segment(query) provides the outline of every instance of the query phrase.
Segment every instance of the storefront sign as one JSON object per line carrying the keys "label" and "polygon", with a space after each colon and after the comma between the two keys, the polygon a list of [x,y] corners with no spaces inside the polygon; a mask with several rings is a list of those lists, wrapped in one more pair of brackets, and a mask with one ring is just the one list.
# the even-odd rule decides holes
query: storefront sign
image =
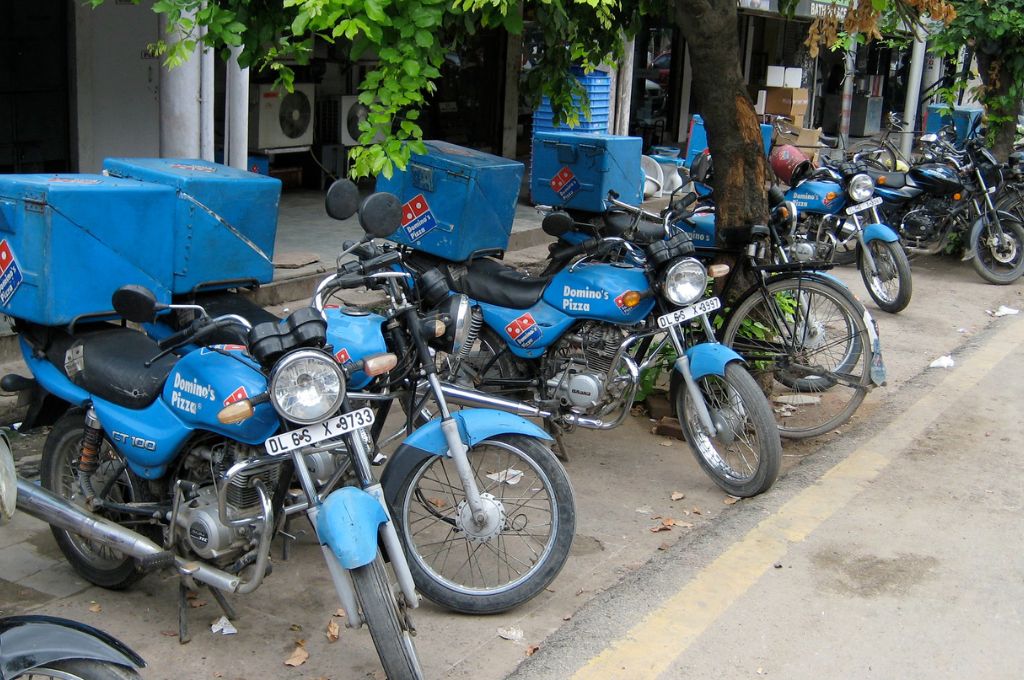
{"label": "storefront sign", "polygon": [[778,0],[738,0],[738,8],[748,10],[777,13],[778,11]]}

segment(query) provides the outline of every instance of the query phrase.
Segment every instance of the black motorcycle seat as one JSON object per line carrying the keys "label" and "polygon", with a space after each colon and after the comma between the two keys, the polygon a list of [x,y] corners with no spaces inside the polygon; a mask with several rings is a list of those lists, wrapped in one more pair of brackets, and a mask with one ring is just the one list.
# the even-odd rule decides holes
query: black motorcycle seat
{"label": "black motorcycle seat", "polygon": [[620,209],[610,209],[605,212],[603,222],[600,231],[601,236],[608,237],[621,237],[626,233],[633,223],[633,219],[631,215]]}
{"label": "black motorcycle seat", "polygon": [[551,277],[532,277],[498,261],[486,258],[473,260],[468,266],[465,275],[453,282],[457,291],[468,295],[475,300],[513,309],[525,309],[534,305],[541,297]]}
{"label": "black motorcycle seat", "polygon": [[893,172],[881,171],[867,168],[866,172],[873,180],[878,185],[890,188],[897,189],[905,187],[908,183],[907,173],[901,172]]}
{"label": "black motorcycle seat", "polygon": [[[228,314],[235,314],[245,319],[254,327],[262,323],[270,322],[277,323],[281,318],[264,309],[244,295],[225,291],[210,293],[204,293],[196,296],[194,303],[203,307],[212,318]],[[210,344],[232,344],[245,345],[248,341],[248,332],[236,323],[217,330],[207,338],[206,342]]]}
{"label": "black motorcycle seat", "polygon": [[[126,328],[112,327],[72,336],[62,332],[55,332],[46,349],[47,359],[78,386],[98,397],[130,409],[142,409],[152,404],[159,395],[170,371],[177,361],[176,355],[165,356],[148,367],[144,365],[161,351],[156,342],[140,332]],[[82,361],[76,366],[69,360],[76,352],[81,345]]]}

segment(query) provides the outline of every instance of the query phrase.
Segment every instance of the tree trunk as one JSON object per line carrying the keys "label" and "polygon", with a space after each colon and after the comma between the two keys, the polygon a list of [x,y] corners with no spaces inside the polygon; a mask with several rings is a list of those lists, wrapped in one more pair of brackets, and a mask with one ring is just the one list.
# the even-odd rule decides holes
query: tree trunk
{"label": "tree trunk", "polygon": [[1013,149],[1016,133],[1017,116],[1021,109],[1021,103],[1008,97],[1012,81],[1002,60],[999,55],[991,55],[979,50],[976,54],[978,63],[979,75],[985,88],[984,102],[990,127],[996,129],[992,151],[998,160],[1005,163]]}
{"label": "tree trunk", "polygon": [[719,246],[729,244],[731,233],[741,226],[766,222],[768,213],[765,188],[768,172],[758,120],[741,74],[737,21],[736,0],[675,0],[675,21],[687,43],[693,64],[693,87],[707,132],[709,147],[714,163],[714,185],[716,205],[716,229]]}

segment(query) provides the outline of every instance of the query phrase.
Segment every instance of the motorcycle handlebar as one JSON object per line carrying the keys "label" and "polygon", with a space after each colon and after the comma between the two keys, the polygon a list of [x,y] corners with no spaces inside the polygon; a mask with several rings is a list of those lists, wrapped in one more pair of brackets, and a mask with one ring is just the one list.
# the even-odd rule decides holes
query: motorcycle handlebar
{"label": "motorcycle handlebar", "polygon": [[592,255],[604,253],[612,244],[610,242],[597,238],[592,238],[580,243],[566,246],[556,247],[550,251],[550,255],[551,259],[558,260],[567,260],[582,254]]}

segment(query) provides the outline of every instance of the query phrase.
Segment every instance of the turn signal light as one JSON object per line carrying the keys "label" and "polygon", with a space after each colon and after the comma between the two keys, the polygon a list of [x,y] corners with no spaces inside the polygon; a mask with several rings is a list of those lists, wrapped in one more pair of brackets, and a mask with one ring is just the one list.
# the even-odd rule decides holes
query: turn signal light
{"label": "turn signal light", "polygon": [[234,424],[239,423],[253,416],[254,412],[254,407],[252,403],[249,399],[245,399],[231,403],[220,410],[217,416],[218,421],[223,424]]}
{"label": "turn signal light", "polygon": [[363,362],[363,372],[370,376],[376,376],[391,371],[397,364],[397,356],[392,353],[383,353],[365,358]]}
{"label": "turn signal light", "polygon": [[960,193],[955,193],[953,196],[953,200],[956,201],[957,201],[961,200],[961,196],[962,197]]}
{"label": "turn signal light", "polygon": [[624,293],[622,297],[622,304],[629,308],[635,307],[640,303],[642,296],[640,292],[631,290]]}
{"label": "turn signal light", "polygon": [[887,176],[879,176],[876,180],[876,184],[882,185],[886,184],[887,180]]}
{"label": "turn signal light", "polygon": [[835,199],[839,195],[835,192],[828,192],[825,197],[824,202],[826,205]]}
{"label": "turn signal light", "polygon": [[726,276],[731,270],[730,265],[726,264],[713,264],[708,267],[708,275],[712,278],[720,278]]}

